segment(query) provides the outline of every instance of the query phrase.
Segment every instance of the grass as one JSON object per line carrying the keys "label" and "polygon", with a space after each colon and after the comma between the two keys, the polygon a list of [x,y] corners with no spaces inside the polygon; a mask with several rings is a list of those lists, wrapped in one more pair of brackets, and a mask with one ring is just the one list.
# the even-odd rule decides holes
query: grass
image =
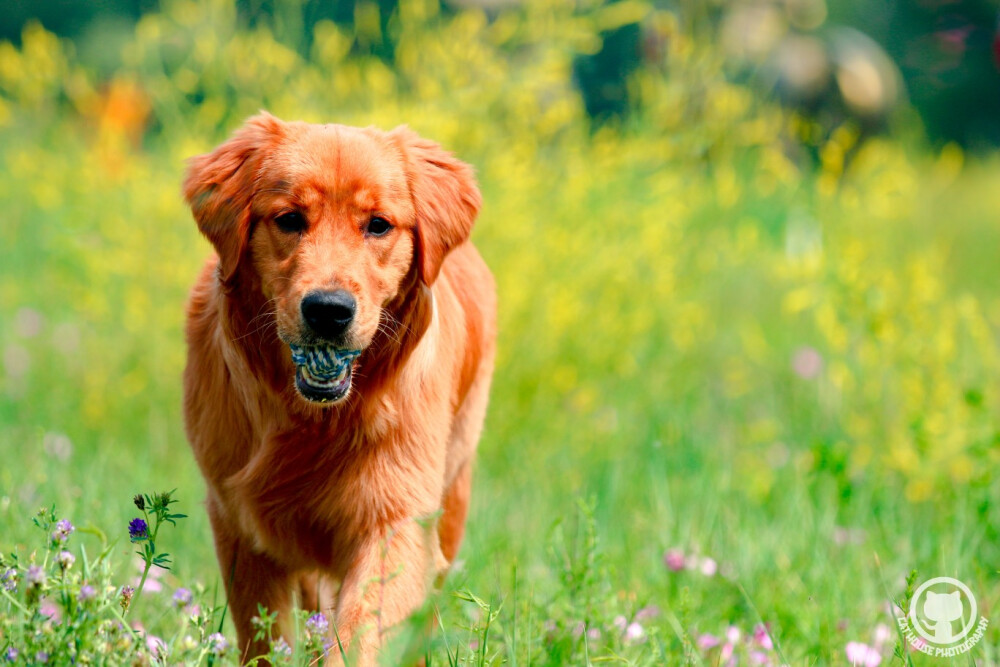
{"label": "grass", "polygon": [[[456,566],[432,604],[441,614],[429,664],[722,664],[729,628],[738,628],[740,665],[756,650],[774,664],[846,664],[849,641],[874,645],[877,626],[892,624],[889,599],[905,602],[908,577],[955,576],[971,586],[987,618],[1000,600],[997,482],[1000,263],[995,261],[999,207],[996,157],[968,159],[954,146],[940,151],[889,137],[858,145],[849,125],[825,137],[819,165],[789,163],[780,148],[794,122],[752,93],[728,84],[708,45],[689,38],[695,53],[658,84],[631,125],[590,133],[577,107],[552,111],[551,128],[520,108],[570,95],[557,41],[530,44],[542,62],[512,65],[510,86],[479,105],[461,75],[419,63],[391,75],[391,104],[332,102],[318,86],[287,94],[278,78],[260,75],[260,91],[239,93],[281,114],[390,126],[406,120],[477,165],[486,203],[474,239],[497,276],[501,300],[500,355],[476,476],[467,537]],[[119,81],[138,81],[159,129],[138,144],[108,118],[107,97],[94,84],[90,106],[76,100],[72,64],[41,34],[16,57],[53,68],[35,78],[61,93],[33,98],[7,73],[0,84],[8,113],[0,141],[3,260],[0,266],[0,549],[26,560],[38,541],[30,516],[52,503],[79,528],[72,540],[93,555],[110,543],[111,582],[120,585],[139,575],[126,534],[134,493],[176,488],[177,510],[189,516],[157,542],[175,561],[159,593],[144,593],[131,614],[164,635],[172,620],[159,613],[166,595],[185,585],[209,608],[221,584],[202,501],[204,486],[186,445],[180,417],[184,298],[207,248],[178,196],[184,157],[213,146],[236,120],[201,126],[201,113],[226,91],[210,89],[203,106],[186,109],[181,64],[166,62],[158,72],[124,64]],[[505,52],[480,53],[490,43],[473,14],[419,24],[403,43],[445,42],[491,73]],[[1000,634],[992,626],[971,655],[984,665],[1000,661]],[[413,645],[431,607],[387,649],[388,665]],[[192,8],[169,5],[143,23],[165,33]],[[374,65],[346,55],[335,71],[346,80]],[[885,663],[903,664],[895,634],[878,648]],[[290,65],[303,82],[325,67],[314,58]],[[761,622],[768,626],[775,650],[747,640]],[[660,111],[672,100],[686,110],[676,127]],[[191,117],[192,131],[172,124],[165,105]],[[450,109],[442,100],[438,78],[460,90]],[[669,551],[686,564],[676,572],[663,560]],[[0,644],[15,631],[5,615]],[[947,664],[916,654],[913,664]]]}

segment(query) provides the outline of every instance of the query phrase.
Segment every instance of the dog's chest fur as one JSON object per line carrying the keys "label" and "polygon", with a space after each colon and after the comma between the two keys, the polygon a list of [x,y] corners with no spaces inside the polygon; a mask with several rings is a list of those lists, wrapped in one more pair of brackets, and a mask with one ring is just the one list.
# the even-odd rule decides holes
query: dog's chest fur
{"label": "dog's chest fur", "polygon": [[[448,429],[446,418],[438,420],[442,428],[433,433],[401,428],[394,417],[399,411],[399,406],[379,405],[380,416],[368,415],[366,419],[350,419],[298,424],[262,437],[260,446],[244,467],[226,482],[239,509],[244,532],[257,537],[259,549],[291,567],[319,567],[330,571],[351,560],[351,556],[365,540],[384,538],[393,525],[404,520],[432,520],[441,498],[445,462],[443,457],[430,457],[430,452],[444,453],[446,447],[426,447],[428,441],[445,440]],[[378,425],[373,431],[354,424]]]}

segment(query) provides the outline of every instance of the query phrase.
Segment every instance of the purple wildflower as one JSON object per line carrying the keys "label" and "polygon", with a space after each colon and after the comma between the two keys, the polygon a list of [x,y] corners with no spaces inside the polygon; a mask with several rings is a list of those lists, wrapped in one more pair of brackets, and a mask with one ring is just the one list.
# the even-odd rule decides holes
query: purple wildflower
{"label": "purple wildflower", "polygon": [[130,539],[133,543],[145,541],[149,538],[148,526],[145,520],[138,518],[134,518],[129,524],[128,528]]}
{"label": "purple wildflower", "polygon": [[43,568],[37,565],[30,565],[26,574],[26,580],[29,586],[29,587],[40,586],[44,583],[46,578]]}
{"label": "purple wildflower", "polygon": [[192,602],[193,596],[190,590],[183,588],[178,588],[172,597],[175,607],[180,608],[187,606]]}
{"label": "purple wildflower", "polygon": [[75,562],[75,557],[68,551],[62,550],[57,557],[57,561],[61,569],[66,570],[70,569]]}
{"label": "purple wildflower", "polygon": [[0,585],[2,585],[3,589],[9,592],[15,591],[17,586],[17,571],[12,568],[7,568],[0,577]]}
{"label": "purple wildflower", "polygon": [[122,608],[124,614],[128,609],[133,597],[135,589],[130,585],[124,585],[120,592],[120,598],[119,602]]}
{"label": "purple wildflower", "polygon": [[86,584],[81,587],[79,592],[77,598],[79,602],[86,602],[91,600],[95,598],[96,594],[94,587],[88,584]]}
{"label": "purple wildflower", "polygon": [[228,650],[229,646],[228,642],[222,633],[215,632],[207,637],[208,648],[210,652],[216,656],[221,656]]}
{"label": "purple wildflower", "polygon": [[328,621],[326,617],[323,613],[315,613],[307,619],[306,626],[308,630],[315,634],[321,635],[325,635],[329,627]]}
{"label": "purple wildflower", "polygon": [[292,655],[292,649],[284,638],[285,637],[280,637],[272,643],[272,652],[276,655],[291,657]]}
{"label": "purple wildflower", "polygon": [[35,662],[43,664],[48,662],[49,658],[49,654],[44,651],[38,651],[35,655]]}
{"label": "purple wildflower", "polygon": [[5,659],[9,662],[13,662],[17,660],[19,656],[19,650],[11,645],[8,649],[4,655]]}
{"label": "purple wildflower", "polygon": [[68,519],[61,519],[55,523],[55,529],[51,535],[52,542],[57,545],[63,544],[68,538],[71,533],[76,529]]}

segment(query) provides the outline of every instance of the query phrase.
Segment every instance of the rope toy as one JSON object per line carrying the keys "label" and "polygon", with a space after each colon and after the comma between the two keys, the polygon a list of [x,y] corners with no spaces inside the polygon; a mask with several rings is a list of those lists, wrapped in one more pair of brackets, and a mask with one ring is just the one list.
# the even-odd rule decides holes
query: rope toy
{"label": "rope toy", "polygon": [[298,366],[303,367],[314,377],[321,380],[330,380],[336,378],[361,354],[361,350],[340,349],[330,346],[301,346],[293,344],[289,344],[291,351],[292,361]]}

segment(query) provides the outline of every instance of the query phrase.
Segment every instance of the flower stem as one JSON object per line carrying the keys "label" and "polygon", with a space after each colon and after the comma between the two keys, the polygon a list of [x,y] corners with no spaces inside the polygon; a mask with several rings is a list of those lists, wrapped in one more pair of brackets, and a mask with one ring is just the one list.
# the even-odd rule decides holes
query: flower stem
{"label": "flower stem", "polygon": [[8,592],[0,587],[0,592],[5,597],[15,606],[23,613],[28,614],[28,611]]}
{"label": "flower stem", "polygon": [[152,565],[151,559],[147,557],[142,575],[138,586],[133,597],[133,599],[129,606],[130,610],[142,593],[147,577]]}

